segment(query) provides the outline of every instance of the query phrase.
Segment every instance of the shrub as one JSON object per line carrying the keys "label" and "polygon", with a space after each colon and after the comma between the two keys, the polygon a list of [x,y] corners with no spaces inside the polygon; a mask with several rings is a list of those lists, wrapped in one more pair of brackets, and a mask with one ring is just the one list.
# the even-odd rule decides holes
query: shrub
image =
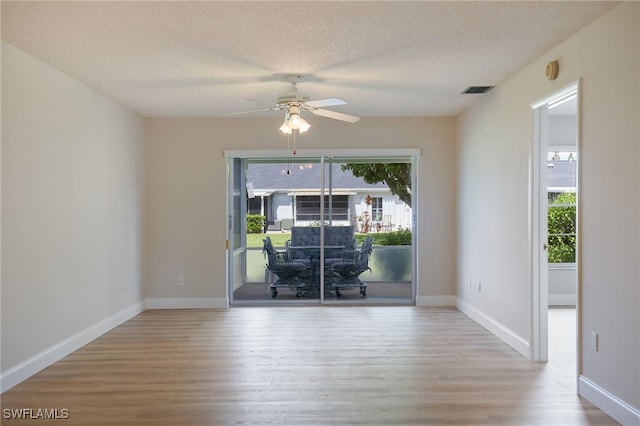
{"label": "shrub", "polygon": [[411,229],[402,229],[402,230],[381,234],[380,238],[376,238],[376,243],[379,245],[411,245]]}
{"label": "shrub", "polygon": [[264,225],[266,220],[266,217],[262,215],[247,215],[247,234],[259,234],[263,233],[264,229]]}

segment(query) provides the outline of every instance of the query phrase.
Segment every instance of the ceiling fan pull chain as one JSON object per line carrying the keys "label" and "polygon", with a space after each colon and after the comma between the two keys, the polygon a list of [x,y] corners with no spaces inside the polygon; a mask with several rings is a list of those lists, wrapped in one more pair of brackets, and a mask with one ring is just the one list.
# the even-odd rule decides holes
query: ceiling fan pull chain
{"label": "ceiling fan pull chain", "polygon": [[291,157],[290,140],[290,136],[291,135],[287,134],[287,150],[288,154],[287,169],[286,174],[289,175],[291,174],[291,167],[290,169],[291,163]]}
{"label": "ceiling fan pull chain", "polygon": [[296,136],[296,130],[293,130],[293,155],[296,155],[296,139],[295,134]]}

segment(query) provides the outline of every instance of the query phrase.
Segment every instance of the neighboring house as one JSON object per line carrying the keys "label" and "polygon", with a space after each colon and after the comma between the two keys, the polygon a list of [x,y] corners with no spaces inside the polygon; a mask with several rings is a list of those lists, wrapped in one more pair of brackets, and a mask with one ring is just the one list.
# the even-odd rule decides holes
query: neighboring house
{"label": "neighboring house", "polygon": [[[303,164],[269,163],[265,164],[249,164],[247,175],[247,185],[249,189],[248,214],[263,214],[267,220],[268,230],[286,230],[295,224],[304,226],[318,222],[320,218],[320,165],[311,163]],[[411,227],[411,208],[392,193],[384,183],[368,184],[362,178],[354,176],[350,171],[342,171],[339,164],[332,164],[331,191],[329,189],[329,167],[325,173],[325,220],[337,225],[357,224],[359,231],[363,229],[365,212],[369,215],[371,226],[378,224],[386,230],[394,230]],[[563,159],[550,159],[548,163],[548,191],[551,199],[561,193],[575,191],[576,185],[576,161]],[[331,194],[332,215],[328,216],[329,206],[329,194]],[[367,196],[373,197],[372,204],[367,206],[365,200]]]}
{"label": "neighboring house", "polygon": [[[316,223],[320,220],[321,166],[316,163],[298,164],[270,163],[268,164],[250,164],[247,173],[247,186],[249,191],[248,213],[265,215],[267,219],[268,230],[288,230],[295,224],[303,226]],[[391,192],[386,184],[368,184],[362,178],[354,176],[351,171],[342,171],[339,164],[332,164],[331,171],[327,165],[325,173],[325,220],[335,225],[354,225],[362,232],[367,215],[373,232],[377,229],[388,231],[411,227],[411,208]],[[368,196],[373,198],[368,206],[365,201]]]}
{"label": "neighboring house", "polygon": [[552,199],[559,194],[569,192],[575,192],[577,184],[576,181],[576,160],[558,159],[550,159],[547,164],[547,189],[550,199]]}

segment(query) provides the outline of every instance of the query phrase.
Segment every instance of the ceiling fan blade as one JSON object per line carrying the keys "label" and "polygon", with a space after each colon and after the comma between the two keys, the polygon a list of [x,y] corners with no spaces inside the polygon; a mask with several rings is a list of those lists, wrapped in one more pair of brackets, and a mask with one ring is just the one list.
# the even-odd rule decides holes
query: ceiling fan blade
{"label": "ceiling fan blade", "polygon": [[266,109],[261,109],[244,111],[238,112],[228,113],[224,114],[228,116],[234,115],[237,115],[251,113],[258,112],[271,111],[274,109],[272,108],[264,108]]}
{"label": "ceiling fan blade", "polygon": [[267,101],[254,99],[250,98],[245,98],[244,100],[258,103],[266,105],[275,106],[275,104],[276,103]]}
{"label": "ceiling fan blade", "polygon": [[317,109],[310,111],[313,114],[343,121],[351,123],[357,122],[361,118],[356,116],[346,114],[333,111],[320,109]]}
{"label": "ceiling fan blade", "polygon": [[344,105],[348,103],[347,102],[339,98],[325,98],[327,99],[322,99],[309,101],[305,102],[306,105],[314,107],[319,108],[330,106]]}

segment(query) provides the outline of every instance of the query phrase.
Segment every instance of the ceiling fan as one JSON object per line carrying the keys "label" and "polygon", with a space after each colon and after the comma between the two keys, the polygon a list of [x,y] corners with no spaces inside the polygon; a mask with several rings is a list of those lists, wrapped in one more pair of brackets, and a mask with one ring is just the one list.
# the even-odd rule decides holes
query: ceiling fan
{"label": "ceiling fan", "polygon": [[[307,95],[298,91],[296,84],[304,80],[301,75],[288,75],[284,77],[292,86],[291,90],[278,95],[277,101],[268,108],[226,114],[229,115],[235,115],[263,111],[285,111],[285,120],[283,124],[280,128],[281,132],[290,134],[293,130],[297,130],[301,133],[305,132],[310,126],[301,116],[302,111],[321,116],[351,123],[357,122],[360,118],[355,116],[320,108],[347,104],[346,101],[336,97],[315,100],[311,100]],[[247,100],[255,101],[252,98]]]}

